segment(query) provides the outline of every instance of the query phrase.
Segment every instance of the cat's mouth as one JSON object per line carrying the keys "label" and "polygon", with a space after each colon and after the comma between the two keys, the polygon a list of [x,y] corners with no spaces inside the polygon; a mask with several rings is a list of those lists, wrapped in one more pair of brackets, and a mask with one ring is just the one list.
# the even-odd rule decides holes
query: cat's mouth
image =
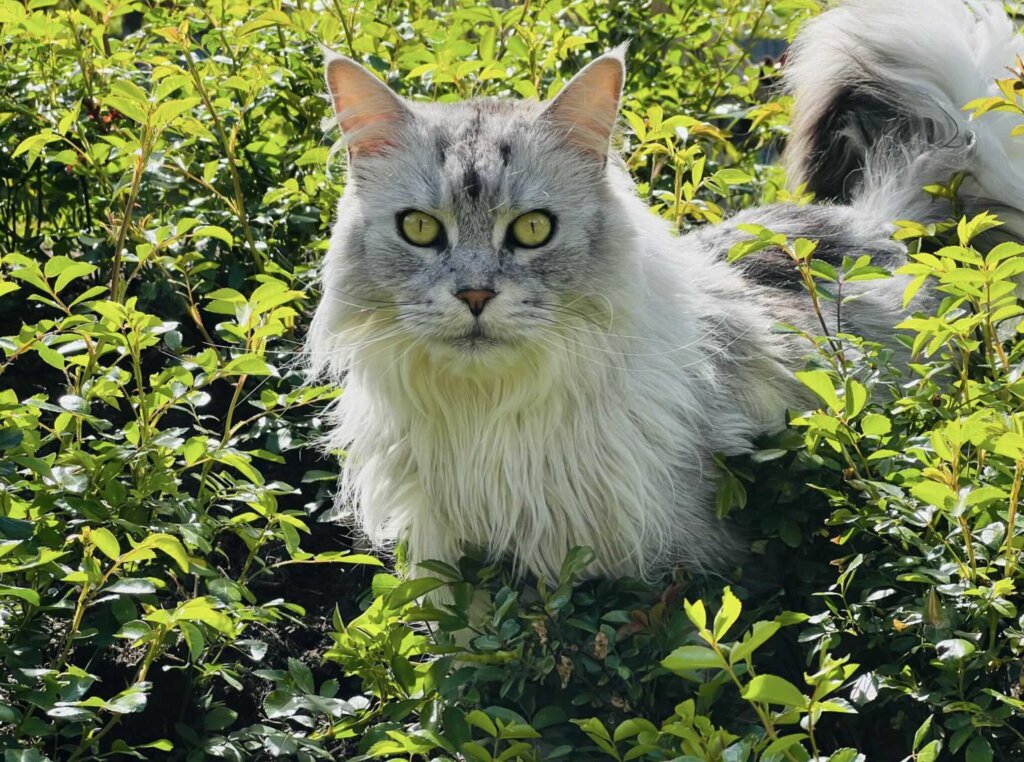
{"label": "cat's mouth", "polygon": [[450,340],[451,345],[460,350],[470,352],[480,352],[507,343],[501,339],[492,331],[488,331],[478,319],[465,333]]}

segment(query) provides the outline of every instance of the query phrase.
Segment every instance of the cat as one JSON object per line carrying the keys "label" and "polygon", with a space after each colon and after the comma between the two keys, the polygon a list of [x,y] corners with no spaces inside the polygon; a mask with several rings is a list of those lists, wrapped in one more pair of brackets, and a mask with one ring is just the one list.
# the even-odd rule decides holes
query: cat
{"label": "cat", "polygon": [[[716,483],[713,455],[747,453],[755,436],[784,427],[786,410],[811,405],[792,372],[801,368],[807,345],[772,329],[779,321],[821,332],[790,260],[779,250],[765,250],[732,266],[725,259],[732,245],[748,237],[738,226],[753,223],[786,235],[820,240],[816,256],[837,265],[845,255],[871,254],[875,263],[894,270],[904,262],[905,248],[891,238],[895,218],[934,219],[947,216],[920,188],[968,170],[961,194],[968,209],[996,208],[1012,232],[1023,231],[1024,180],[1008,114],[970,123],[960,106],[987,92],[1023,46],[999,4],[968,4],[960,0],[851,0],[809,22],[790,51],[786,76],[797,110],[787,157],[794,181],[817,193],[814,205],[769,205],[744,211],[725,223],[678,236],[639,199],[622,160],[609,147],[626,78],[623,47],[592,60],[549,102],[481,99],[449,104],[404,101],[360,64],[331,52],[326,59],[326,82],[348,154],[348,176],[322,271],[322,294],[306,344],[312,373],[338,381],[345,389],[330,414],[329,447],[346,452],[338,499],[350,507],[365,537],[381,548],[405,541],[410,569],[427,558],[453,562],[471,545],[513,560],[518,571],[552,579],[572,546],[593,548],[592,575],[650,578],[676,563],[707,571],[739,558],[740,543],[712,509]],[[843,308],[842,330],[887,340],[902,317],[903,278],[858,284],[859,298]]]}

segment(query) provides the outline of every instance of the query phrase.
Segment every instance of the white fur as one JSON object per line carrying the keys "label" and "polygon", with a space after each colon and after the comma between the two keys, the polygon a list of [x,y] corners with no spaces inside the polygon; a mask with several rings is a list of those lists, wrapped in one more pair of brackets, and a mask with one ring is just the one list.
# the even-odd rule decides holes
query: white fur
{"label": "white fur", "polygon": [[[325,295],[312,325],[309,346],[314,371],[328,371],[345,386],[332,415],[331,445],[346,452],[340,500],[351,506],[366,536],[378,547],[406,539],[412,564],[431,557],[454,562],[468,544],[514,557],[520,569],[551,578],[571,546],[588,545],[598,553],[592,572],[603,575],[648,575],[677,560],[708,569],[734,558],[734,543],[710,509],[715,483],[711,454],[744,452],[755,435],[782,427],[786,408],[800,403],[802,393],[790,374],[801,351],[770,332],[775,321],[808,322],[795,296],[783,298],[744,279],[740,271],[721,263],[721,233],[710,229],[680,240],[637,199],[625,172],[612,161],[609,166],[618,268],[614,282],[587,296],[599,324],[565,317],[544,331],[478,354],[446,350],[402,327],[400,309],[353,302],[343,287],[351,271],[346,249],[361,219],[369,215],[353,182],[345,192],[324,270]],[[800,42],[791,77],[805,121],[826,104],[837,83],[854,72],[848,52],[855,51],[911,96],[915,106],[946,120],[964,102],[983,93],[1020,46],[1003,17],[986,5],[975,18],[959,0],[854,0],[812,23]],[[917,172],[876,160],[864,194],[846,214],[865,230],[864,241],[885,247],[887,220],[912,214],[922,181],[942,181],[933,162]],[[980,191],[1010,205],[1024,198],[1018,147],[1007,140],[1008,119],[994,115],[976,125]],[[899,314],[898,295],[880,290],[857,303],[864,325],[885,337]],[[464,309],[453,303],[448,321],[467,320]]]}
{"label": "white fur", "polygon": [[[867,90],[875,90],[936,129],[934,151],[916,156],[899,155],[909,147],[892,144],[897,152],[873,150],[867,170],[875,175],[856,205],[893,219],[897,210],[910,219],[925,211],[920,186],[942,177],[942,163],[954,165],[965,157],[971,176],[962,191],[966,197],[1000,205],[999,213],[1019,237],[1024,230],[1024,141],[1009,134],[1022,121],[1019,115],[992,111],[975,120],[962,108],[975,99],[1000,94],[994,80],[1008,78],[1017,55],[1024,52],[1024,43],[999,1],[987,0],[849,0],[808,23],[795,41],[786,69],[786,80],[797,102],[790,156],[802,157],[802,143],[838,91],[851,84]],[[966,142],[970,148],[969,157],[957,156],[957,148]],[[884,90],[878,90],[875,83],[884,83]]]}
{"label": "white fur", "polygon": [[[697,249],[681,258],[677,239],[624,187],[622,196],[647,252],[624,258],[633,272],[624,272],[622,293],[609,295],[610,330],[575,326],[500,359],[488,359],[478,365],[457,363],[406,336],[365,343],[351,342],[333,360],[347,371],[344,394],[334,412],[333,445],[347,451],[340,499],[352,505],[367,537],[380,547],[406,538],[412,563],[432,558],[454,561],[466,545],[478,545],[496,554],[511,552],[520,569],[552,579],[567,551],[578,544],[594,548],[598,558],[590,572],[607,576],[646,575],[679,561],[703,568],[717,567],[732,555],[732,542],[708,508],[716,480],[708,453],[742,451],[756,432],[782,425],[784,369],[770,351],[775,341],[753,304],[719,303],[701,294],[738,285],[738,274]],[[713,312],[712,322],[747,320],[746,337],[764,347],[764,356],[751,359],[765,374],[724,401],[708,359],[725,348],[695,330],[701,310]]]}

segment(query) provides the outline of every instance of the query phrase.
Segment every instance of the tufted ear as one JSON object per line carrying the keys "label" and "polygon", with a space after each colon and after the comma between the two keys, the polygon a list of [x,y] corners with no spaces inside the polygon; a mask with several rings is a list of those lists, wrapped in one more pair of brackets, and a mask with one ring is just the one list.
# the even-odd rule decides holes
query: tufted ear
{"label": "tufted ear", "polygon": [[602,161],[606,160],[610,138],[618,115],[619,104],[625,77],[625,62],[626,43],[594,60],[580,71],[547,106],[538,119],[547,123],[562,136],[567,144]]}
{"label": "tufted ear", "polygon": [[367,69],[353,60],[326,50],[325,61],[326,82],[333,101],[336,118],[343,133],[350,156],[371,155],[388,146],[396,146],[401,128],[413,116],[404,101]]}

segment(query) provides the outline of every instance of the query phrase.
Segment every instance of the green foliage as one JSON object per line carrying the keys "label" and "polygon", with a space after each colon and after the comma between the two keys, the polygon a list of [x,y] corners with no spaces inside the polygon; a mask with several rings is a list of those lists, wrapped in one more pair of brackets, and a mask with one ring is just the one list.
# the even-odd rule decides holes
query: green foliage
{"label": "green foliage", "polygon": [[[595,54],[631,39],[622,151],[652,209],[685,230],[762,199],[787,200],[771,148],[785,129],[788,101],[767,99],[777,69],[751,50],[787,38],[818,4],[809,0],[543,3],[305,2],[144,3],[118,0],[0,0],[0,326],[0,747],[8,760],[78,760],[112,756],[204,758],[673,759],[739,760],[901,758],[1019,759],[1024,752],[1019,501],[1024,455],[1019,314],[1011,280],[1022,272],[1021,246],[981,244],[989,216],[926,228],[907,221],[898,234],[913,246],[909,291],[933,284],[947,297],[936,315],[916,315],[904,324],[905,357],[822,325],[823,338],[806,336],[810,362],[800,377],[822,403],[751,457],[725,462],[718,509],[747,526],[754,552],[729,582],[681,576],[656,584],[580,580],[590,551],[573,551],[556,586],[532,584],[471,554],[457,568],[428,563],[413,582],[365,571],[380,563],[351,548],[328,501],[337,467],[315,450],[323,408],[339,391],[306,385],[296,362],[316,292],[312,285],[344,174],[331,164],[318,43],[352,54],[410,98],[448,100],[480,95],[548,97]],[[771,245],[791,255],[817,310],[829,298],[844,305],[843,284],[886,276],[862,257],[832,268],[814,258],[814,244],[754,228],[736,259]],[[1017,107],[1010,80],[1002,101],[973,104],[979,110]],[[956,182],[931,192],[955,199]]]}

